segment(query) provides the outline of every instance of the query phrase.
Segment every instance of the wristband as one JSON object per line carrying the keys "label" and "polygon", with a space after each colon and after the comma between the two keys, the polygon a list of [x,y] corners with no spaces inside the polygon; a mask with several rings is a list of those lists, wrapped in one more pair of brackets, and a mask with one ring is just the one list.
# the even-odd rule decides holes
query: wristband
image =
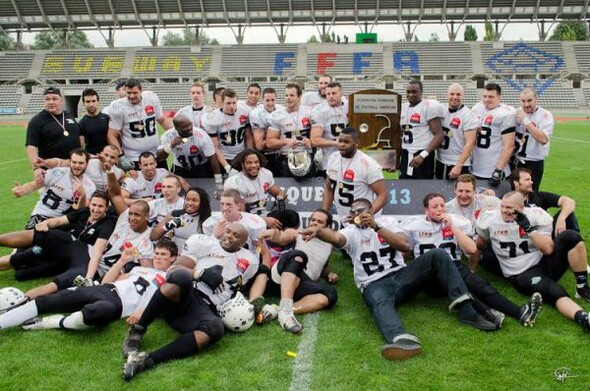
{"label": "wristband", "polygon": [[214,174],[214,181],[217,185],[218,184],[222,183],[222,174]]}
{"label": "wristband", "polygon": [[224,167],[224,169],[226,172],[226,173],[230,174],[229,173],[231,169],[231,168],[230,164],[226,164]]}
{"label": "wristband", "polygon": [[384,227],[379,226],[381,225],[376,224],[374,228],[373,226],[373,230],[376,232],[377,232],[383,228]]}
{"label": "wristband", "polygon": [[166,144],[165,146],[164,144],[163,150],[168,154],[172,154],[171,144],[170,146],[170,144]]}
{"label": "wristband", "polygon": [[426,150],[422,150],[424,151],[421,151],[419,155],[424,159],[425,159],[431,154]]}
{"label": "wristband", "polygon": [[527,126],[531,124],[531,122],[529,118],[528,117],[524,117],[523,121],[522,122],[524,126]]}

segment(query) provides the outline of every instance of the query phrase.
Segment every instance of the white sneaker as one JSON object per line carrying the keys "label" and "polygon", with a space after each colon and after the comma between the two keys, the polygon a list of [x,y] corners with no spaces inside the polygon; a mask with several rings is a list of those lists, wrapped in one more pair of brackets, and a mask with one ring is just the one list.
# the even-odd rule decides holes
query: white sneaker
{"label": "white sneaker", "polygon": [[61,328],[60,323],[66,317],[61,314],[56,314],[44,317],[36,317],[29,320],[22,324],[22,328],[25,330],[36,330],[57,329]]}
{"label": "white sneaker", "polygon": [[272,321],[277,318],[279,313],[279,309],[277,305],[275,304],[265,304],[262,308],[262,309],[258,316],[257,321],[258,324],[263,324],[268,323]]}
{"label": "white sneaker", "polygon": [[283,329],[290,332],[294,334],[299,334],[303,331],[303,327],[296,318],[293,313],[288,314],[284,314],[281,312],[279,312],[278,317],[279,322]]}

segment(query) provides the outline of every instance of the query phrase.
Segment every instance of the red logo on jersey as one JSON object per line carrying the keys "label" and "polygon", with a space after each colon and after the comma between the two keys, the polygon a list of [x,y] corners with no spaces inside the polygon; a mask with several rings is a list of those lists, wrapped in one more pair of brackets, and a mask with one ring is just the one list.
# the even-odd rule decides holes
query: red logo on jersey
{"label": "red logo on jersey", "polygon": [[458,128],[460,126],[461,122],[460,118],[456,117],[455,117],[451,120],[450,125],[450,126],[454,128]]}
{"label": "red logo on jersey", "polygon": [[125,242],[121,245],[120,250],[122,253],[125,249],[129,248],[132,248],[133,246],[133,244],[128,241]]}
{"label": "red logo on jersey", "polygon": [[269,187],[270,187],[268,182],[266,182],[263,184],[263,188],[264,192],[267,192]]}
{"label": "red logo on jersey", "polygon": [[154,187],[155,194],[156,193],[161,193],[162,187],[162,183],[156,183]]}
{"label": "red logo on jersey", "polygon": [[452,240],[454,236],[452,231],[450,227],[446,226],[447,227],[443,227],[442,232],[443,240]]}
{"label": "red logo on jersey", "polygon": [[145,107],[145,113],[148,115],[153,115],[155,112],[154,107],[150,105],[149,105]]}
{"label": "red logo on jersey", "polygon": [[410,123],[420,123],[421,119],[421,117],[419,113],[413,113],[410,118]]}
{"label": "red logo on jersey", "polygon": [[476,220],[479,216],[481,212],[481,209],[477,209],[479,210],[475,210],[474,215],[474,216]]}
{"label": "red logo on jersey", "polygon": [[236,263],[237,268],[242,272],[245,272],[246,270],[249,266],[249,262],[248,260],[243,258],[239,258]]}
{"label": "red logo on jersey", "polygon": [[492,125],[493,120],[493,116],[491,115],[490,115],[485,118],[484,123],[486,125]]}
{"label": "red logo on jersey", "polygon": [[387,244],[384,238],[379,234],[377,234],[378,238],[379,241],[381,245]]}
{"label": "red logo on jersey", "polygon": [[354,180],[354,177],[355,175],[353,170],[352,169],[348,169],[344,172],[343,177],[344,181],[351,182],[355,181]]}
{"label": "red logo on jersey", "polygon": [[157,274],[155,277],[155,282],[158,287],[160,287],[164,284],[166,280],[165,277],[160,274]]}
{"label": "red logo on jersey", "polygon": [[197,146],[193,144],[193,145],[190,146],[189,150],[190,154],[197,154],[199,151]]}
{"label": "red logo on jersey", "polygon": [[239,117],[239,121],[241,125],[245,124],[248,117],[247,115],[242,115]]}
{"label": "red logo on jersey", "polygon": [[308,128],[306,127],[310,127],[311,123],[310,125],[310,119],[306,117],[305,117],[301,120],[302,126]]}
{"label": "red logo on jersey", "polygon": [[528,233],[526,233],[522,227],[519,227],[519,234],[520,238],[528,238]]}

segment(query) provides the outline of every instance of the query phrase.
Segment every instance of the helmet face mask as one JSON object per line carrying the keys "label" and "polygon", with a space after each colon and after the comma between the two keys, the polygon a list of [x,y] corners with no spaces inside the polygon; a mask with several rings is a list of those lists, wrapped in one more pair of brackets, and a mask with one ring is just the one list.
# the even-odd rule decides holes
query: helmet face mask
{"label": "helmet face mask", "polygon": [[11,286],[6,288],[0,289],[0,314],[7,312],[23,304],[28,301],[27,296],[20,290]]}
{"label": "helmet face mask", "polygon": [[248,330],[253,325],[255,317],[254,306],[250,303],[247,300],[239,291],[235,297],[218,306],[218,312],[226,328],[231,331],[238,332],[242,332]]}

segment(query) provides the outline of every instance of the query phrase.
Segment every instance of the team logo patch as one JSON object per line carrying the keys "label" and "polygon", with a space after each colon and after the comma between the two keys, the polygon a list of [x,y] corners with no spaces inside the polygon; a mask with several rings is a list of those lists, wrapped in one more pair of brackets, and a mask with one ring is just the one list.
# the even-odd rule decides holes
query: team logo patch
{"label": "team logo patch", "polygon": [[153,115],[155,112],[154,107],[150,105],[149,105],[145,107],[145,113],[148,115]]}
{"label": "team logo patch", "polygon": [[164,284],[166,280],[164,276],[160,274],[157,274],[154,279],[153,282],[154,282],[156,286],[160,287]]}
{"label": "team logo patch", "polygon": [[264,192],[267,192],[269,187],[270,187],[268,182],[266,182],[263,184],[263,188]]}
{"label": "team logo patch", "polygon": [[355,175],[353,170],[352,169],[348,169],[344,172],[343,177],[344,181],[349,182],[353,182],[354,180]]}
{"label": "team logo patch", "polygon": [[481,209],[477,209],[476,211],[475,209],[474,215],[475,219],[479,219],[478,218],[481,212]]}
{"label": "team logo patch", "polygon": [[452,240],[454,236],[452,231],[450,227],[444,227],[442,230],[442,234],[443,240]]}
{"label": "team logo patch", "polygon": [[132,248],[133,246],[133,244],[131,242],[127,241],[123,243],[120,248],[120,252],[122,252],[126,249],[128,248]]}
{"label": "team logo patch", "polygon": [[378,238],[379,241],[381,245],[383,245],[387,243],[383,237],[379,234],[377,234]]}
{"label": "team logo patch", "polygon": [[197,154],[199,151],[197,146],[195,145],[191,145],[189,149],[190,154]]}
{"label": "team logo patch", "polygon": [[421,117],[419,113],[413,113],[410,118],[410,123],[420,123],[421,121]]}
{"label": "team logo patch", "polygon": [[236,263],[237,268],[242,272],[242,273],[246,271],[250,264],[248,260],[244,258],[239,258]]}
{"label": "team logo patch", "polygon": [[239,119],[240,124],[245,124],[248,117],[248,116],[243,114],[243,115],[240,116]]}
{"label": "team logo patch", "polygon": [[310,124],[310,119],[306,117],[304,117],[301,121],[302,125],[307,128],[308,127],[310,127],[311,123]]}
{"label": "team logo patch", "polygon": [[162,183],[156,183],[154,187],[155,194],[156,193],[161,193],[162,187]]}
{"label": "team logo patch", "polygon": [[484,124],[487,125],[492,125],[493,121],[493,117],[494,116],[491,115],[487,116],[484,120]]}
{"label": "team logo patch", "polygon": [[455,117],[451,120],[450,125],[450,126],[454,128],[458,128],[460,126],[461,122],[460,118],[456,117]]}
{"label": "team logo patch", "polygon": [[522,238],[528,238],[528,233],[526,233],[522,227],[519,227],[519,237]]}

